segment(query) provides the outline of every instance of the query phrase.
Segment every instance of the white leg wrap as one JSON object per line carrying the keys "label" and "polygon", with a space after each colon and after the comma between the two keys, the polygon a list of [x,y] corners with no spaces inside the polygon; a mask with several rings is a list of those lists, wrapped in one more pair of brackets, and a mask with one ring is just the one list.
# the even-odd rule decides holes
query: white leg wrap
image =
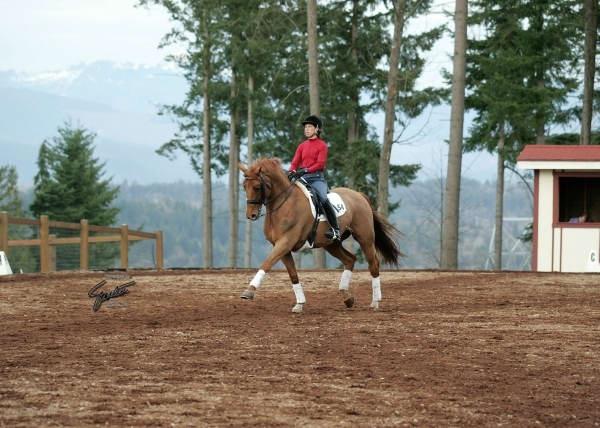
{"label": "white leg wrap", "polygon": [[306,301],[301,282],[296,284],[292,284],[293,290],[295,294],[297,304],[304,304]]}
{"label": "white leg wrap", "polygon": [[380,276],[376,278],[372,278],[372,300],[375,302],[381,301],[382,297],[381,290]]}
{"label": "white leg wrap", "polygon": [[265,275],[266,274],[264,270],[260,269],[256,274],[250,283],[250,285],[255,287],[257,289],[259,288],[263,279]]}
{"label": "white leg wrap", "polygon": [[339,285],[339,290],[348,290],[349,288],[352,276],[352,271],[348,270],[344,270],[341,277]]}

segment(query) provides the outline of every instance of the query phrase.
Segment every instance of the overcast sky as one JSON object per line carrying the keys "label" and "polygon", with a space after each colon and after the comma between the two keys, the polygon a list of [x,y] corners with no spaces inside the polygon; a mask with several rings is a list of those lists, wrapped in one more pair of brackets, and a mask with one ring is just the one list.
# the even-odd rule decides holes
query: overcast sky
{"label": "overcast sky", "polygon": [[[166,51],[157,48],[161,37],[171,29],[172,25],[163,7],[136,7],[137,0],[0,0],[0,69],[33,72],[56,70],[84,63],[102,60],[150,65],[163,64]],[[450,41],[446,39],[437,44],[429,56],[430,60],[427,72],[427,80],[438,78],[440,66],[449,66]],[[421,31],[448,20],[442,12],[454,3],[447,0],[436,0],[431,14],[421,18],[410,27]]]}
{"label": "overcast sky", "polygon": [[155,65],[163,62],[165,51],[157,48],[161,37],[172,28],[168,16],[161,7],[135,7],[138,1],[132,0],[0,0],[0,69],[33,72],[62,69],[74,65],[101,60],[139,64]]}

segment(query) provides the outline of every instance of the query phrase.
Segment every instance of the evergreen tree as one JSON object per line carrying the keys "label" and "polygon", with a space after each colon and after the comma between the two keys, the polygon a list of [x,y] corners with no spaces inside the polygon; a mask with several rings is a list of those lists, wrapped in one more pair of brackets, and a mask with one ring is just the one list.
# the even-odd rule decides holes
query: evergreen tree
{"label": "evergreen tree", "polygon": [[594,83],[595,83],[595,71],[596,64],[595,60],[598,35],[598,0],[584,0],[584,31],[585,35],[584,50],[584,71],[583,84],[584,88],[583,93],[581,123],[581,144],[590,144],[592,131],[591,123],[592,123]]}
{"label": "evergreen tree", "polygon": [[470,19],[471,25],[477,25],[485,31],[485,35],[482,39],[469,41],[467,75],[467,87],[471,90],[466,102],[467,108],[472,108],[477,114],[473,122],[470,135],[465,142],[466,151],[483,149],[497,153],[496,208],[494,259],[496,269],[502,269],[502,247],[504,180],[505,158],[514,159],[527,138],[533,138],[532,120],[524,120],[530,113],[530,107],[523,105],[523,95],[527,90],[524,85],[527,78],[527,68],[523,66],[524,32],[521,20],[523,7],[511,1],[496,1],[494,6],[484,1],[474,2],[474,11]]}
{"label": "evergreen tree", "polygon": [[[385,115],[385,125],[378,170],[377,206],[380,212],[387,216],[390,209],[389,200],[389,181],[394,185],[409,185],[414,179],[420,167],[419,165],[390,165],[392,145],[397,142],[411,120],[419,116],[428,105],[440,103],[446,91],[429,87],[422,89],[416,89],[417,79],[421,76],[425,62],[422,54],[431,49],[433,45],[441,36],[443,27],[438,27],[423,33],[411,35],[404,34],[404,27],[411,20],[428,12],[431,6],[431,1],[394,0],[390,2],[392,12],[394,28],[388,63],[388,71],[383,75],[387,77],[386,89],[380,91],[381,105],[384,105]],[[398,137],[394,135],[396,122],[399,126]],[[397,204],[391,204],[392,211]]]}
{"label": "evergreen tree", "polygon": [[577,89],[578,83],[577,74],[582,52],[582,46],[580,41],[584,38],[581,23],[581,0],[530,0],[523,3],[521,21],[525,27],[522,62],[528,73],[525,85],[528,91],[527,97],[532,114],[532,119],[535,130],[537,144],[544,144],[548,128],[556,124],[565,124],[576,117],[577,108],[568,105],[568,98]]}
{"label": "evergreen tree", "polygon": [[36,216],[47,215],[52,219],[61,221],[79,223],[80,219],[88,219],[90,224],[99,225],[114,225],[119,209],[111,205],[118,194],[118,187],[112,185],[110,179],[104,178],[104,164],[94,157],[94,134],[81,127],[73,127],[69,123],[58,129],[58,136],[53,138],[53,143],[44,142],[40,148],[38,159],[39,171],[35,178],[34,200],[30,207],[31,212]]}
{"label": "evergreen tree", "polygon": [[222,2],[214,0],[140,0],[141,4],[158,4],[166,9],[174,23],[174,27],[163,39],[161,46],[180,44],[185,48],[185,54],[167,57],[170,61],[176,64],[182,71],[189,85],[184,101],[180,104],[162,106],[161,113],[172,116],[180,126],[174,137],[162,145],[156,152],[161,155],[171,157],[178,151],[182,151],[188,156],[193,169],[202,179],[203,184],[202,205],[202,247],[204,267],[213,267],[213,217],[212,174],[221,175],[225,174],[228,161],[228,152],[222,140],[227,130],[227,124],[219,117],[224,113],[228,100],[227,83],[222,76],[226,61],[224,46],[225,41],[224,22],[225,9]]}
{"label": "evergreen tree", "polygon": [[4,166],[0,166],[0,211],[4,211],[13,216],[22,216],[22,205],[17,186],[18,177],[17,172],[15,167],[10,165],[6,165]]}
{"label": "evergreen tree", "polygon": [[[10,216],[20,217],[24,216],[22,201],[17,186],[18,180],[18,176],[16,168],[10,165],[0,166],[0,211],[6,211]],[[8,252],[9,261],[14,272],[37,272],[37,267],[34,254],[35,250],[31,247],[11,247]],[[21,239],[32,239],[31,228],[16,225],[9,225],[8,230],[9,240]]]}
{"label": "evergreen tree", "polygon": [[[484,150],[498,154],[497,176],[495,256],[496,268],[500,269],[502,265],[503,186],[505,166],[511,167],[525,144],[545,141],[545,128],[554,123],[563,123],[571,117],[572,110],[565,107],[566,95],[574,89],[573,68],[576,61],[569,47],[573,47],[575,31],[570,23],[575,17],[573,10],[556,4],[541,11],[540,3],[547,4],[545,0],[534,2],[516,2],[508,0],[497,0],[493,2],[480,0],[472,2],[471,25],[479,29],[482,36],[469,41],[467,68],[467,86],[470,92],[465,104],[476,113],[469,135],[465,142],[465,151]],[[540,38],[536,31],[557,33],[549,35],[556,43],[550,44]]]}

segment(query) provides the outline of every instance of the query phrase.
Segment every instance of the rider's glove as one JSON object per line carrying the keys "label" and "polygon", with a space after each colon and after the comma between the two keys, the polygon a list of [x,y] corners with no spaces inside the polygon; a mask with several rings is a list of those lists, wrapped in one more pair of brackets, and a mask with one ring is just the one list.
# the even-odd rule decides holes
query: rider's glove
{"label": "rider's glove", "polygon": [[304,175],[308,173],[308,169],[306,168],[301,168],[295,171],[293,170],[288,172],[288,178],[291,182],[300,178]]}
{"label": "rider's glove", "polygon": [[296,174],[296,178],[300,178],[301,177],[309,172],[307,168],[301,168],[297,170]]}

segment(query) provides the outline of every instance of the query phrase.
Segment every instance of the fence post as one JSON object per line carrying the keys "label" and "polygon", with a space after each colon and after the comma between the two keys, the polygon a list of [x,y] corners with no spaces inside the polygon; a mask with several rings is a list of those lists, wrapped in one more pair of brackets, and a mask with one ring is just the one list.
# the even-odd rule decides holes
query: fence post
{"label": "fence post", "polygon": [[80,230],[80,270],[89,270],[89,227],[87,219],[81,219],[80,222],[81,229]]}
{"label": "fence post", "polygon": [[48,273],[50,269],[50,259],[49,236],[49,220],[47,215],[40,215],[40,228],[39,232],[40,238],[40,269],[42,273]]}
{"label": "fence post", "polygon": [[128,225],[125,224],[120,227],[121,232],[120,249],[120,257],[121,269],[128,269]]}
{"label": "fence post", "polygon": [[57,262],[57,254],[56,256],[57,250],[56,245],[52,244],[53,240],[58,236],[54,234],[50,234],[49,237],[49,271],[52,272],[56,272],[57,270],[56,264]]}
{"label": "fence post", "polygon": [[156,269],[161,271],[164,267],[164,262],[163,257],[164,259],[163,239],[163,235],[162,231],[157,231],[156,234]]}
{"label": "fence post", "polygon": [[9,238],[8,233],[8,213],[5,211],[1,211],[0,214],[0,251],[4,251],[8,255],[8,242]]}

